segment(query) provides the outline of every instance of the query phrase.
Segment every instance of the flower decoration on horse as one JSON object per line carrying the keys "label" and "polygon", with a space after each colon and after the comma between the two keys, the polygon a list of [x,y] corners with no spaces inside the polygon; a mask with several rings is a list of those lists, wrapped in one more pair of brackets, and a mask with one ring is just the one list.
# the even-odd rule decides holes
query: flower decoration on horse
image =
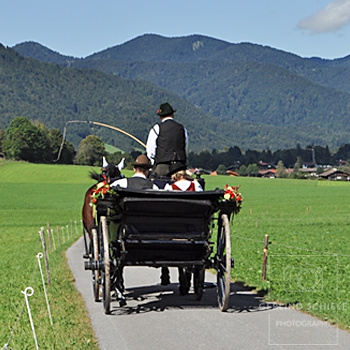
{"label": "flower decoration on horse", "polygon": [[238,214],[241,209],[242,204],[243,200],[242,194],[239,191],[240,185],[238,186],[230,186],[226,184],[224,187],[224,193],[223,200],[221,203],[221,210],[222,212],[229,213]]}
{"label": "flower decoration on horse", "polygon": [[117,194],[116,191],[113,190],[107,182],[108,181],[101,181],[103,182],[99,182],[92,190],[91,195],[91,200],[90,205],[96,205],[99,199],[107,198]]}

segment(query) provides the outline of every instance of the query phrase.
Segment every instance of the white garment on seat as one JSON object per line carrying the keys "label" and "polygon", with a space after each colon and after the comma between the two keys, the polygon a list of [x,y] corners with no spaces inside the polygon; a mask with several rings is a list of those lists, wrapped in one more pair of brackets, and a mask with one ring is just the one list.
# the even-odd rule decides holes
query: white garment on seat
{"label": "white garment on seat", "polygon": [[[186,180],[180,180],[176,182],[176,186],[180,188],[182,191],[186,191],[191,184],[191,181],[184,179]],[[201,186],[198,182],[194,180],[195,190],[196,191],[203,191],[202,187]],[[164,190],[173,191],[172,185],[167,183],[164,188]]]}

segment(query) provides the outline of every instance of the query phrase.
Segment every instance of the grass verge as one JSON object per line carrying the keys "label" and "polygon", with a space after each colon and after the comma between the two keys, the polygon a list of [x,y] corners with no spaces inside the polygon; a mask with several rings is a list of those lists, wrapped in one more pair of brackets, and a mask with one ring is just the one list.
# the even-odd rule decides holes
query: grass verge
{"label": "grass verge", "polygon": [[[34,294],[28,298],[39,347],[45,349],[98,349],[97,343],[82,297],[75,289],[73,276],[68,266],[65,252],[81,233],[80,213],[84,194],[91,182],[87,176],[89,168],[84,167],[39,165],[35,164],[3,162],[0,166],[0,191],[1,195],[0,210],[0,255],[2,259],[2,268],[0,272],[0,327],[2,331],[0,337],[0,347],[7,343],[14,349],[34,349],[34,339],[22,291],[31,286],[34,290]],[[46,228],[48,222],[55,233],[57,226],[61,232],[61,246],[54,232],[55,248],[49,255],[49,262],[51,278],[51,284],[46,287],[54,326],[50,324],[36,255],[43,251],[38,232],[42,226]],[[41,263],[45,272],[43,258]]]}

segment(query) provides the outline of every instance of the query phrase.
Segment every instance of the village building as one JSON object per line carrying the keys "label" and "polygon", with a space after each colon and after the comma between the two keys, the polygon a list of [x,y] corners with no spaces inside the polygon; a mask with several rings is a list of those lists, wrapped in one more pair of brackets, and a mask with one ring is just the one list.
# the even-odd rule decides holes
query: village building
{"label": "village building", "polygon": [[336,168],[332,168],[328,170],[319,175],[319,177],[328,180],[338,180],[349,181],[350,179],[350,174],[343,171],[339,170]]}

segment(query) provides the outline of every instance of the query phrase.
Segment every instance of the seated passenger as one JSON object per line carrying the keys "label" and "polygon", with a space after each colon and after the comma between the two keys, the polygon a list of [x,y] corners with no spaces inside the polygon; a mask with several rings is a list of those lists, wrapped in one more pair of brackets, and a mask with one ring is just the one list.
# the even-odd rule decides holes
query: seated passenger
{"label": "seated passenger", "polygon": [[[181,166],[183,167],[177,169],[175,173],[171,175],[171,179],[175,182],[165,185],[164,190],[176,191],[204,191],[199,182],[193,179],[191,174],[187,171],[185,166]],[[190,268],[184,268],[178,267],[179,278],[179,291],[180,295],[184,295],[188,294],[191,284],[191,280],[192,274]],[[161,285],[166,284],[167,280],[170,284],[169,270],[166,266],[162,268]]]}
{"label": "seated passenger", "polygon": [[174,182],[171,184],[166,184],[164,188],[164,190],[169,190],[188,191],[203,191],[203,189],[199,182],[194,179],[193,178],[191,174],[185,169],[181,169],[173,174],[171,177]]}
{"label": "seated passenger", "polygon": [[121,187],[121,188],[144,189],[159,189],[149,178],[148,180],[149,171],[152,166],[150,161],[146,155],[141,154],[136,158],[135,162],[131,163],[133,165],[134,175],[130,178],[124,178],[114,181],[111,185],[112,188]]}

